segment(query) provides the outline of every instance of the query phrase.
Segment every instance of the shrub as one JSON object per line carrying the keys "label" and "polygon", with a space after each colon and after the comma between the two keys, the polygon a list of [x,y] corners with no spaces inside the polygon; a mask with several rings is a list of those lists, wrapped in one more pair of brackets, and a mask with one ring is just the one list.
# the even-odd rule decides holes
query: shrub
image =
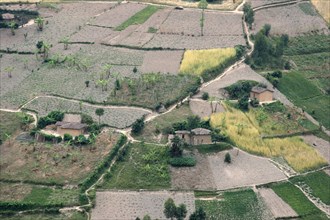
{"label": "shrub", "polygon": [[196,159],[194,157],[190,156],[185,156],[187,157],[178,157],[170,158],[169,162],[170,164],[171,165],[175,167],[191,167],[196,165]]}
{"label": "shrub", "polygon": [[39,118],[37,126],[37,128],[42,129],[46,127],[48,125],[56,123],[58,121],[62,121],[64,117],[64,113],[60,111],[51,111],[47,116]]}
{"label": "shrub", "polygon": [[243,98],[239,99],[238,104],[239,109],[243,110],[244,111],[248,110],[248,104],[249,104],[248,100],[248,96],[244,96]]}
{"label": "shrub", "polygon": [[203,101],[204,100],[208,100],[209,98],[209,94],[206,92],[204,92],[202,96]]}
{"label": "shrub", "polygon": [[134,134],[138,134],[143,130],[144,126],[144,119],[143,117],[139,119],[138,119],[133,123],[132,128],[132,133]]}
{"label": "shrub", "polygon": [[72,135],[68,134],[64,134],[63,140],[67,142],[72,140],[73,139]]}
{"label": "shrub", "polygon": [[253,99],[252,99],[250,103],[252,107],[257,107],[259,105],[259,101],[255,98]]}
{"label": "shrub", "polygon": [[93,124],[94,121],[93,121],[92,117],[86,114],[81,114],[81,123],[84,123],[89,125]]}
{"label": "shrub", "polygon": [[231,156],[228,152],[227,154],[226,152],[224,162],[229,163],[231,163]]}

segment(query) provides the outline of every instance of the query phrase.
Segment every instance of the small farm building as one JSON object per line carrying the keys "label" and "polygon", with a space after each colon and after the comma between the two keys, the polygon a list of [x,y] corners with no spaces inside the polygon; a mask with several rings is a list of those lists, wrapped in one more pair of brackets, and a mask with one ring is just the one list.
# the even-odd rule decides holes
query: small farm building
{"label": "small farm building", "polygon": [[3,20],[12,20],[16,17],[15,16],[14,14],[7,13],[5,13],[1,15]]}
{"label": "small farm building", "polygon": [[250,99],[256,99],[260,102],[268,102],[273,100],[273,95],[274,91],[270,89],[261,87],[253,87],[250,93]]}
{"label": "small farm building", "polygon": [[81,122],[81,116],[79,115],[69,114],[65,114],[64,117],[63,121],[58,121],[55,125],[57,128],[57,133],[62,136],[65,134],[69,134],[73,136],[77,136],[85,133],[87,126],[86,124],[82,123]]}
{"label": "small farm building", "polygon": [[195,145],[210,144],[212,143],[211,136],[211,131],[207,129],[201,128],[197,128],[190,131],[184,130],[176,131],[175,133],[176,135],[187,143],[191,145]]}

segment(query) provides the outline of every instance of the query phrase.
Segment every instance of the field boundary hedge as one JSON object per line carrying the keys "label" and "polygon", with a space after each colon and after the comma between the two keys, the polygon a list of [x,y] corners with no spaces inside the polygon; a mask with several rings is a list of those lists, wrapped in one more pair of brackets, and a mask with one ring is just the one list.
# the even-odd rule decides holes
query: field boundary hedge
{"label": "field boundary hedge", "polygon": [[280,138],[292,137],[295,136],[308,135],[318,133],[316,132],[320,131],[319,129],[315,129],[315,130],[304,131],[296,132],[287,134],[283,134],[267,135],[261,135],[260,137],[263,139]]}

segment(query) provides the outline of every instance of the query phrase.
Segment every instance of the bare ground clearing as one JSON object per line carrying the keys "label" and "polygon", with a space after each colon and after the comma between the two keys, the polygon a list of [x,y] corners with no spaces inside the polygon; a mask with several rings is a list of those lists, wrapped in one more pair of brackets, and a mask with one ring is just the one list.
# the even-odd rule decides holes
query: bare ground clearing
{"label": "bare ground clearing", "polygon": [[252,4],[250,5],[254,8],[265,5],[276,3],[289,2],[294,0],[247,0],[245,1]]}
{"label": "bare ground clearing", "polygon": [[141,72],[146,73],[155,72],[153,73],[161,72],[159,73],[164,73],[177,74],[179,71],[180,66],[184,51],[182,50],[180,51],[149,51],[145,54],[142,66],[141,67]]}
{"label": "bare ground clearing", "polygon": [[148,214],[152,219],[166,219],[163,213],[163,209],[165,201],[169,198],[172,198],[177,205],[182,203],[186,205],[187,209],[187,216],[191,215],[195,210],[195,200],[193,192],[179,192],[157,191],[143,191],[139,192],[129,191],[122,191],[118,192],[114,191],[108,191],[106,192],[96,192],[96,205],[94,209],[92,209],[91,219],[94,220],[121,220],[134,219],[137,217],[144,218],[142,217]]}
{"label": "bare ground clearing", "polygon": [[304,142],[308,144],[314,148],[326,159],[329,164],[330,162],[330,143],[327,141],[315,136],[316,135],[306,135],[302,137],[304,141]]}
{"label": "bare ground clearing", "polygon": [[[203,92],[208,92],[211,97],[215,97],[221,99],[227,98],[225,97],[222,89],[231,85],[235,83],[240,80],[251,80],[259,82],[267,85],[268,87],[273,88],[272,84],[270,83],[263,77],[250,68],[247,64],[241,64],[237,67],[236,67],[225,75],[225,76],[218,79],[209,84],[205,87],[200,90],[202,91],[195,96],[197,97],[201,97]],[[284,104],[292,107],[293,105],[279,90],[275,89],[274,96],[274,98],[278,100]]]}
{"label": "bare ground clearing", "polygon": [[273,182],[281,180],[286,179],[286,177],[281,170],[278,169],[269,159],[255,156],[247,153],[236,148],[228,151],[231,155],[232,161],[230,164],[224,162],[225,154],[228,152],[220,152],[216,154],[208,156],[208,160],[210,165],[211,171],[213,174],[217,188],[222,190],[226,189],[235,188],[252,185],[256,185],[266,183]]}
{"label": "bare ground clearing", "polygon": [[101,43],[104,38],[109,37],[114,37],[118,35],[120,33],[108,28],[106,28],[89,25],[85,25],[81,30],[74,34],[70,37],[70,42],[86,42],[97,43]]}
{"label": "bare ground clearing", "polygon": [[267,188],[259,188],[258,191],[260,195],[263,199],[270,210],[276,219],[278,218],[293,217],[298,217],[298,214],[286,203],[272,190]]}
{"label": "bare ground clearing", "polygon": [[204,35],[209,36],[238,36],[243,35],[242,20],[242,15],[240,14],[233,14],[217,12],[205,12],[205,14]]}
{"label": "bare ground clearing", "polygon": [[[265,24],[271,24],[271,29],[270,33],[273,35],[288,34],[289,36],[293,36],[310,33],[329,33],[326,22],[314,11],[315,15],[311,15],[304,12],[299,6],[299,3],[294,5],[288,5],[290,6],[272,8],[261,10],[256,12],[255,17],[255,22],[256,26],[254,29],[254,33],[255,33],[262,29]],[[315,10],[312,5],[309,10]],[[306,2],[301,4],[311,4]]]}
{"label": "bare ground clearing", "polygon": [[210,116],[212,113],[223,112],[225,111],[224,107],[219,103],[218,102],[214,102],[196,99],[191,99],[189,103],[190,108],[194,115],[196,115],[202,118],[206,117],[210,117]]}

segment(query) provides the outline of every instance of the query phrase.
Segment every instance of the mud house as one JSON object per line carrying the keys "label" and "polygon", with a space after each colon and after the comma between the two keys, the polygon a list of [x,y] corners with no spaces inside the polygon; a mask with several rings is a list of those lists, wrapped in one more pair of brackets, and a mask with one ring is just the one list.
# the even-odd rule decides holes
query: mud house
{"label": "mud house", "polygon": [[58,134],[62,136],[65,134],[69,134],[75,137],[76,136],[83,134],[86,132],[87,125],[83,123],[81,123],[81,119],[80,115],[66,114],[65,115],[63,121],[59,121],[55,124],[56,128]]}
{"label": "mud house", "polygon": [[212,143],[211,135],[211,131],[207,129],[201,128],[197,128],[190,131],[184,130],[176,131],[175,134],[182,139],[187,143],[191,145],[195,145],[210,144]]}
{"label": "mud house", "polygon": [[5,13],[1,15],[3,20],[9,21],[15,19],[15,15],[13,14],[7,13]]}
{"label": "mud house", "polygon": [[250,95],[250,99],[256,99],[260,102],[268,102],[273,100],[273,95],[274,91],[270,89],[261,87],[253,87],[251,90]]}

